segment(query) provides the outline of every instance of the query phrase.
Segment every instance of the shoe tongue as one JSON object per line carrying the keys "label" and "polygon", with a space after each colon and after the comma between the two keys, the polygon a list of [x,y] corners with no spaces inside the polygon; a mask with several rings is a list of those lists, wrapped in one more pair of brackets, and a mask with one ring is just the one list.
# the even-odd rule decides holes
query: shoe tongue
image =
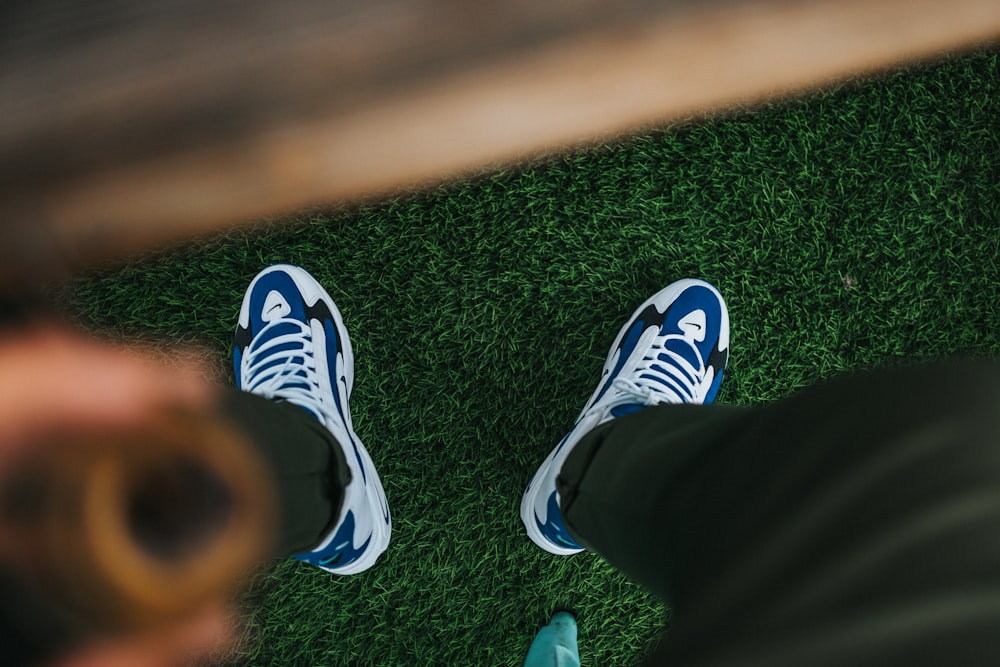
{"label": "shoe tongue", "polygon": [[[702,368],[702,361],[698,350],[695,344],[685,339],[675,338],[671,338],[664,342],[664,348],[686,360],[696,369]],[[660,353],[658,356],[659,361],[670,363],[672,362],[668,354]]]}
{"label": "shoe tongue", "polygon": [[[301,329],[295,321],[280,321],[273,324],[267,336],[255,338],[250,350],[258,373],[268,371],[289,366],[287,377],[291,380],[295,377],[308,377],[303,367],[307,364]],[[290,336],[282,342],[274,344],[275,339],[283,336]]]}
{"label": "shoe tongue", "polygon": [[291,306],[282,294],[276,290],[272,290],[268,294],[262,307],[261,318],[265,323],[274,321],[288,315],[291,311]]}
{"label": "shoe tongue", "polygon": [[611,411],[612,416],[616,418],[620,417],[640,411],[649,406],[638,404],[624,404],[613,407]]}
{"label": "shoe tongue", "polygon": [[259,337],[254,340],[252,344],[255,350],[267,346],[276,338],[284,336],[290,336],[293,338],[274,346],[268,347],[268,354],[289,350],[302,349],[302,329],[295,321],[290,320],[278,321],[272,324],[266,336]]}
{"label": "shoe tongue", "polygon": [[677,324],[678,328],[682,331],[684,336],[694,342],[704,342],[706,336],[707,318],[705,311],[701,309],[697,309],[692,311],[682,318]]}

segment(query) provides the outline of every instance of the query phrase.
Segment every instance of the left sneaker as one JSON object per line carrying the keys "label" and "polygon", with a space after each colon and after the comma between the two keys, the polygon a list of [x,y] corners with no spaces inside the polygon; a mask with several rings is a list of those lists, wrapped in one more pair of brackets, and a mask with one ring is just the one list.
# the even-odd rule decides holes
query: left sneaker
{"label": "left sneaker", "polygon": [[391,518],[383,487],[369,454],[354,431],[348,404],[354,377],[354,355],[342,317],[332,299],[318,282],[302,268],[289,265],[274,265],[260,272],[252,281],[244,297],[235,338],[234,363],[237,385],[241,390],[294,404],[322,423],[332,434],[342,449],[352,478],[344,491],[344,500],[337,520],[320,544],[311,551],[293,557],[337,574],[355,574],[370,568],[387,547],[391,532]]}
{"label": "left sneaker", "polygon": [[669,285],[642,304],[620,331],[609,352],[600,381],[573,428],[551,452],[536,473],[523,495],[520,513],[530,539],[543,549],[556,555],[570,555],[584,550],[570,535],[562,521],[556,480],[564,462],[576,444],[594,428],[615,418],[661,403],[712,403],[716,397],[728,358],[729,320],[725,303],[717,290],[705,281],[686,279]]}

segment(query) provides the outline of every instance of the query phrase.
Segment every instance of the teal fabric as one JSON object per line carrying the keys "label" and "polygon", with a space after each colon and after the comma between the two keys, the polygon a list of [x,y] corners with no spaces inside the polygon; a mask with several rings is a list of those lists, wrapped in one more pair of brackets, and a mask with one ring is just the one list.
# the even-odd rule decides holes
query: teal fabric
{"label": "teal fabric", "polygon": [[577,643],[577,626],[575,618],[571,614],[564,612],[554,614],[548,625],[544,626],[536,635],[525,659],[524,667],[580,667],[580,660]]}

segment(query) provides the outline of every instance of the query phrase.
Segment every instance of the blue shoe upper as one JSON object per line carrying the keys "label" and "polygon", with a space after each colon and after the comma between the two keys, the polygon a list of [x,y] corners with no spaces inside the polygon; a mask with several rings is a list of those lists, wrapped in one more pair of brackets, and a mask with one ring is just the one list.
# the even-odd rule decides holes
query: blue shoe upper
{"label": "blue shoe upper", "polygon": [[[677,396],[681,402],[713,403],[718,392],[728,358],[728,345],[722,350],[719,346],[724,317],[724,306],[714,291],[700,285],[693,285],[682,291],[663,313],[654,304],[650,304],[637,314],[618,346],[620,352],[616,366],[611,370],[600,393],[592,403],[599,403],[615,381],[634,352],[644,332],[651,327],[656,327],[666,339],[660,352],[650,366],[651,371],[638,375],[636,379],[662,385],[662,390]],[[704,396],[694,396],[690,388],[699,378],[690,369],[712,369],[714,377]],[[613,407],[611,415],[618,417],[642,409],[648,405],[627,403]],[[700,341],[691,338],[690,331],[698,326],[704,326],[704,335]],[[691,313],[704,313],[704,319],[691,317]],[[690,368],[678,361],[686,361]],[[681,323],[686,321],[686,326],[682,328]]]}
{"label": "blue shoe upper", "polygon": [[[309,402],[281,396],[288,389],[306,392],[314,390],[309,371],[316,358],[304,343],[303,333],[311,345],[313,338],[310,333],[313,319],[323,323],[327,368],[312,370],[332,376],[337,372],[334,364],[342,344],[330,309],[321,298],[312,304],[307,304],[291,276],[281,271],[272,271],[261,276],[250,293],[249,327],[237,327],[233,357],[234,369],[238,388],[248,391],[256,391],[257,387],[266,381],[270,393],[275,393],[305,410],[321,421],[325,417]],[[250,365],[253,370],[252,386],[244,386],[243,361],[248,352],[257,356]],[[270,321],[264,319],[269,299],[275,301],[274,294],[281,297],[270,310],[279,310],[280,318]],[[346,407],[343,403],[346,397],[334,396],[338,415],[342,421]]]}

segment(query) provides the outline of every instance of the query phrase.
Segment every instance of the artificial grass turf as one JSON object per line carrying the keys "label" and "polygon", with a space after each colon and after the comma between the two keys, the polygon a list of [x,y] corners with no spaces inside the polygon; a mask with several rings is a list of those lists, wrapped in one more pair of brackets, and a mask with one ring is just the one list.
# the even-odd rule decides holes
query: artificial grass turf
{"label": "artificial grass turf", "polygon": [[374,570],[344,579],[289,561],[277,563],[253,586],[244,661],[252,665],[519,665],[534,632],[556,607],[579,613],[581,653],[585,666],[635,665],[666,625],[665,606],[625,580],[593,553],[558,559],[537,549],[525,537],[518,516],[519,495],[540,461],[569,428],[592,390],[612,338],[634,307],[665,284],[682,277],[701,277],[719,286],[733,318],[731,356],[719,403],[765,403],[839,372],[958,355],[1000,357],[1000,73],[996,48],[839,86],[803,98],[723,113],[574,153],[367,205],[311,215],[289,226],[245,232],[156,254],[114,271],[83,276],[60,297],[85,325],[128,338],[151,332],[170,341],[203,343],[220,369],[227,364],[238,305],[253,274],[272,262],[305,266],[328,288],[344,315],[358,357],[352,406],[355,425],[379,468],[394,515],[393,542]]}

